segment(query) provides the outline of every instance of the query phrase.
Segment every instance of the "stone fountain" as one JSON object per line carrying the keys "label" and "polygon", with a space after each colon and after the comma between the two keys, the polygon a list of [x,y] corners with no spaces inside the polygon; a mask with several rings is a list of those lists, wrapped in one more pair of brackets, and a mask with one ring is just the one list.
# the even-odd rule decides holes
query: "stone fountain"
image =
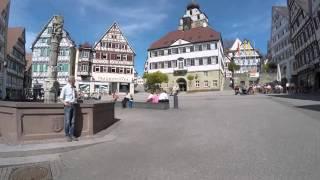
{"label": "stone fountain", "polygon": [[[14,102],[0,101],[0,139],[5,142],[13,144],[18,144],[24,141],[44,140],[64,137],[64,109],[63,104],[57,102],[59,88],[59,84],[57,81],[57,65],[60,43],[63,36],[63,25],[64,21],[62,16],[54,16],[52,37],[51,44],[51,53],[48,71],[48,78],[45,83],[45,98],[44,103],[26,102]],[[76,134],[79,136],[91,136],[107,128],[116,122],[114,111],[114,102],[104,102],[101,101],[97,102],[83,103],[78,105],[76,121]],[[71,73],[75,73],[72,69]]]}

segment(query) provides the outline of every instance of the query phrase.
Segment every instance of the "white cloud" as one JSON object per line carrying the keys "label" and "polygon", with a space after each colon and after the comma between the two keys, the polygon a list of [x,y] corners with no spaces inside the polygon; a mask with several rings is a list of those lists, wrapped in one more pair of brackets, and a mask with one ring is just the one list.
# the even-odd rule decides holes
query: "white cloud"
{"label": "white cloud", "polygon": [[168,17],[166,12],[168,5],[169,0],[159,0],[155,2],[145,1],[136,4],[132,6],[128,5],[129,6],[123,6],[114,4],[109,0],[79,0],[80,4],[79,11],[80,9],[80,14],[85,15],[93,9],[101,15],[100,17],[107,16],[111,18],[116,19],[120,24],[123,29],[125,34],[132,36],[140,32],[140,33],[147,30],[151,30],[164,21]]}

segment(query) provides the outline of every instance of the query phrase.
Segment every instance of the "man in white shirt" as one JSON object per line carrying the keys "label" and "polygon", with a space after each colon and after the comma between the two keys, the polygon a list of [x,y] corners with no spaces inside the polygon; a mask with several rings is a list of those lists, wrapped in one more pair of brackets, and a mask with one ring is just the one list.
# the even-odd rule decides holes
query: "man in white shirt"
{"label": "man in white shirt", "polygon": [[68,84],[63,87],[60,95],[60,99],[61,101],[64,105],[64,116],[65,130],[65,134],[68,142],[74,141],[78,141],[74,134],[75,124],[76,112],[76,108],[75,104],[77,103],[77,97],[75,85],[75,78],[72,76],[70,76],[68,80]]}
{"label": "man in white shirt", "polygon": [[164,91],[162,91],[159,96],[159,102],[169,102],[169,99],[167,93]]}

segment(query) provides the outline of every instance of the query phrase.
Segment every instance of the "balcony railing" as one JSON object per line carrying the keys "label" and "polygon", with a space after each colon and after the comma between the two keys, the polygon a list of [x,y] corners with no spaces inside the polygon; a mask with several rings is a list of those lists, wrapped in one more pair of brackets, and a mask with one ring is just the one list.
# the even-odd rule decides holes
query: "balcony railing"
{"label": "balcony railing", "polygon": [[183,75],[187,74],[188,70],[185,68],[181,69],[178,68],[174,69],[174,73],[173,71],[174,76],[185,76]]}

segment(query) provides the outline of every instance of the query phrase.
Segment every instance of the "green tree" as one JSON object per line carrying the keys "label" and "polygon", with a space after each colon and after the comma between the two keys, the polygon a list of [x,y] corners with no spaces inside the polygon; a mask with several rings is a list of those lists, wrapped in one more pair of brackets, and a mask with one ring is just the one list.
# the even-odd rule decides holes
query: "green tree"
{"label": "green tree", "polygon": [[189,86],[191,87],[192,86],[192,82],[195,78],[196,77],[192,75],[188,75],[187,78],[189,82]]}
{"label": "green tree", "polygon": [[228,65],[228,70],[232,72],[232,86],[234,89],[234,72],[240,70],[240,66],[235,63],[233,59],[232,59],[230,63]]}
{"label": "green tree", "polygon": [[262,65],[264,66],[262,68],[264,73],[270,73],[271,71],[271,73],[276,71],[277,67],[277,64],[273,62],[270,62]]}
{"label": "green tree", "polygon": [[167,74],[162,73],[159,71],[152,73],[144,73],[143,78],[146,79],[146,85],[148,90],[154,90],[158,89],[161,83],[166,83],[168,82],[168,78]]}

